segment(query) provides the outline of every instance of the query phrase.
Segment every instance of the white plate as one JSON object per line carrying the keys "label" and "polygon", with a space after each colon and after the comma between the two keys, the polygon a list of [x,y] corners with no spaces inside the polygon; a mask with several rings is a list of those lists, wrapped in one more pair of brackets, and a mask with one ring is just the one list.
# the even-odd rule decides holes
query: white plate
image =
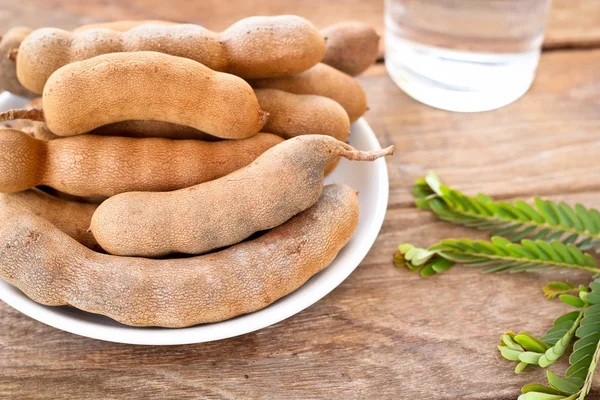
{"label": "white plate", "polygon": [[[350,162],[343,158],[336,170],[326,179],[326,183],[344,183],[359,191],[360,218],[358,228],[351,240],[341,251],[333,262],[325,270],[314,276],[299,289],[262,310],[221,322],[179,329],[157,328],[140,328],[125,326],[106,317],[85,312],[69,307],[47,307],[34,302],[13,286],[0,279],[0,299],[21,312],[43,323],[68,332],[92,338],[121,343],[151,345],[169,345],[198,343],[228,338],[254,331],[279,322],[307,308],[325,296],[347,278],[363,259],[373,244],[382,225],[387,206],[389,185],[386,164],[383,158],[372,162]],[[381,148],[375,135],[365,120],[361,118],[352,125],[352,132],[349,142],[355,147],[362,150],[372,150]],[[27,100],[3,92],[0,96],[0,110],[22,107]]]}

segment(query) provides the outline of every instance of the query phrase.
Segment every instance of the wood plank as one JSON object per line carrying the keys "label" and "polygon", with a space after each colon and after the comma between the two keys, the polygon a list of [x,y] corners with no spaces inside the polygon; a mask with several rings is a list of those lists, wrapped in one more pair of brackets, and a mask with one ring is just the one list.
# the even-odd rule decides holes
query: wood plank
{"label": "wood plank", "polygon": [[598,47],[600,44],[600,1],[596,0],[553,0],[545,40],[544,47],[548,48],[569,47]]}
{"label": "wood plank", "polygon": [[[412,208],[409,191],[415,178],[434,168],[448,184],[471,193],[481,190],[500,198],[541,194],[559,200],[600,208],[600,191],[595,182],[599,172],[595,160],[600,148],[600,92],[599,51],[552,52],[544,54],[535,86],[523,99],[505,109],[479,114],[455,114],[432,109],[412,101],[390,82],[382,65],[373,68],[361,80],[369,95],[371,110],[367,117],[383,145],[396,143],[399,151],[389,163],[391,179],[390,207],[378,240],[358,269],[330,295],[296,316],[261,331],[214,343],[168,347],[143,347],[107,343],[78,337],[40,324],[0,303],[0,398],[55,399],[70,394],[81,398],[188,399],[288,398],[359,399],[504,400],[515,399],[524,383],[544,381],[543,370],[532,370],[517,376],[513,372],[514,364],[502,359],[495,348],[500,334],[509,329],[541,335],[557,316],[570,308],[560,302],[544,300],[540,290],[546,282],[567,277],[559,274],[481,275],[477,270],[457,267],[443,275],[425,279],[393,267],[390,258],[398,243],[407,242],[425,246],[447,237],[482,237],[486,235],[437,221],[430,213]],[[569,274],[569,280],[585,283],[590,274]],[[600,398],[600,375],[589,399]],[[564,362],[553,369],[563,372]]]}
{"label": "wood plank", "polygon": [[[352,19],[362,20],[374,26],[383,35],[383,22],[384,0],[337,0],[325,2],[317,0],[294,1],[290,0],[280,1],[266,0],[244,1],[224,1],[212,0],[200,2],[147,0],[92,0],[88,1],[68,0],[24,0],[14,2],[5,2],[0,13],[0,25],[7,29],[13,26],[24,25],[36,28],[46,26],[53,26],[70,29],[83,24],[110,20],[129,19],[163,19],[184,22],[198,23],[215,30],[222,30],[236,21],[247,16],[256,15],[295,14],[308,18],[321,28],[340,21]],[[549,19],[545,45],[550,48],[569,46],[600,46],[600,0],[554,0]]]}

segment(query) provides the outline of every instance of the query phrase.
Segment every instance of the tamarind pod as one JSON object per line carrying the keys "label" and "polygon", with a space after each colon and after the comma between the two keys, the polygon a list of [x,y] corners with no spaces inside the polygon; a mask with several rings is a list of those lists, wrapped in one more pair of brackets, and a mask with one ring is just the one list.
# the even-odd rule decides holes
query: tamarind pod
{"label": "tamarind pod", "polygon": [[93,213],[98,205],[63,200],[55,197],[36,189],[31,189],[22,192],[7,194],[0,194],[0,221],[6,221],[17,215],[28,213],[45,218],[59,229],[80,243],[87,247],[95,249],[100,249],[92,234],[88,230],[89,224]]}
{"label": "tamarind pod", "polygon": [[260,107],[252,89],[244,80],[235,76],[214,71],[195,61],[156,52],[139,52],[135,53],[115,53],[103,55],[64,66],[51,76],[44,89],[43,102],[45,120],[50,131],[60,136],[69,136],[85,133],[104,125],[127,120],[157,120],[188,126],[218,137],[229,139],[242,139],[252,136],[262,128],[268,116]]}
{"label": "tamarind pod", "polygon": [[44,28],[34,31],[22,41],[17,54],[17,76],[22,85],[35,93],[41,93],[47,80],[53,72],[68,64],[104,54],[121,52],[157,51],[197,61],[216,71],[231,73],[246,78],[256,78],[291,75],[304,71],[319,62],[325,54],[326,44],[319,32],[310,22],[298,16],[284,15],[285,16],[251,17],[240,20],[221,33],[216,33],[197,25],[188,24],[162,25],[142,25],[123,32],[107,29],[96,29],[74,32],[53,28]]}
{"label": "tamarind pod", "polygon": [[215,142],[204,142],[196,140],[174,140],[154,138],[138,139],[132,138],[86,135],[47,141],[36,140],[17,130],[5,129],[0,131],[0,192],[8,193],[15,192],[41,185],[46,185],[68,194],[79,196],[109,196],[134,190],[157,191],[179,189],[221,177],[250,163],[266,150],[283,141],[279,136],[268,134],[259,134],[249,139]]}
{"label": "tamarind pod", "polygon": [[268,150],[249,165],[221,178],[183,189],[169,192],[130,192],[111,197],[100,205],[93,215],[90,228],[103,249],[112,254],[132,256],[159,257],[172,253],[199,254],[240,242],[256,232],[273,228],[314,204],[321,194],[325,167],[339,155],[351,160],[368,161],[393,153],[393,146],[386,149],[363,152],[330,136],[318,135],[303,135],[285,141]]}
{"label": "tamarind pod", "polygon": [[329,265],[356,230],[359,212],[356,192],[345,185],[332,185],[325,188],[321,197],[312,207],[258,238],[211,254],[187,258],[154,260],[150,259],[114,256],[96,253],[80,245],[42,218],[26,213],[1,224],[0,230],[0,276],[35,301],[50,306],[70,305],[89,312],[105,315],[124,324],[138,326],[185,327],[202,323],[216,322],[262,309],[276,300],[294,291],[315,274]]}
{"label": "tamarind pod", "polygon": [[31,29],[24,27],[16,27],[11,29],[2,36],[0,42],[0,91],[7,91],[19,96],[30,98],[36,96],[36,94],[26,89],[17,79],[16,66],[15,61],[9,58],[11,49],[18,48],[25,37],[31,33]]}
{"label": "tamarind pod", "polygon": [[373,28],[367,24],[359,21],[346,21],[332,25],[321,30],[321,34],[327,41],[327,47],[325,56],[322,62],[331,66],[351,76],[356,76],[364,72],[367,68],[375,63],[379,54],[379,36]]}
{"label": "tamarind pod", "polygon": [[352,123],[362,116],[367,110],[366,94],[360,84],[352,77],[326,64],[320,63],[313,67],[299,74],[293,76],[263,79],[258,79],[248,80],[253,88],[264,88],[277,89],[297,94],[307,94],[323,96],[337,101],[346,111]]}

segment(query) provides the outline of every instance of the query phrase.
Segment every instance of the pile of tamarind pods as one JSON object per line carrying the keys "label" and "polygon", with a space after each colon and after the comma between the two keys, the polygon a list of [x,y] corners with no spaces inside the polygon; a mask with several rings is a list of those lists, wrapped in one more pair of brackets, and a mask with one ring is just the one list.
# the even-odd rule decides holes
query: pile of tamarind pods
{"label": "pile of tamarind pods", "polygon": [[281,16],[244,18],[220,33],[195,25],[156,21],[124,21],[84,26],[75,30],[12,28],[0,40],[0,89],[32,99],[27,107],[0,113],[0,122],[13,121],[13,126],[0,129],[0,276],[38,303],[54,306],[68,305],[133,326],[182,327],[220,321],[258,310],[293,291],[330,264],[356,230],[359,214],[357,192],[345,185],[324,185],[324,176],[335,168],[340,157],[367,162],[393,153],[393,148],[361,152],[346,143],[352,123],[367,111],[365,92],[354,78],[376,61],[379,37],[372,28],[356,21],[336,24],[320,31],[301,16]]}

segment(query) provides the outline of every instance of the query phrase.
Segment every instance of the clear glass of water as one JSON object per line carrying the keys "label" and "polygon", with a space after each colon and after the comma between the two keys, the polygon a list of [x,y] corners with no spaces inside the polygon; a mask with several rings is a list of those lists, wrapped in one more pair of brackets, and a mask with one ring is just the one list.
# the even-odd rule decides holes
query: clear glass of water
{"label": "clear glass of water", "polygon": [[550,0],[386,0],[385,64],[391,77],[408,95],[421,102],[434,107],[451,111],[470,112],[490,110],[509,104],[523,95],[532,83],[538,63],[550,4]]}

